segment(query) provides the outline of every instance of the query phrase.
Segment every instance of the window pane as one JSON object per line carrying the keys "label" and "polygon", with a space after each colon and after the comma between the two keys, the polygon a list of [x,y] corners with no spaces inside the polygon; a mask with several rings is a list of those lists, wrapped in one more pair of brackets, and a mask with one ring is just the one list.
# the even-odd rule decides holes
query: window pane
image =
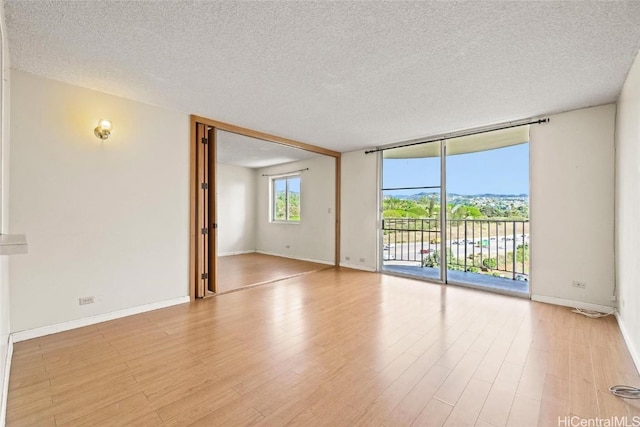
{"label": "window pane", "polygon": [[[430,186],[435,187],[440,186],[440,142],[434,142],[420,145],[390,149],[383,152],[383,189]],[[401,195],[408,196],[415,194],[416,190],[407,190]],[[426,194],[431,191],[425,190]]]}
{"label": "window pane", "polygon": [[278,179],[273,181],[273,220],[280,221],[286,220],[286,179]]}
{"label": "window pane", "polygon": [[289,206],[288,219],[291,221],[300,221],[300,177],[297,177],[288,179],[289,189]]}

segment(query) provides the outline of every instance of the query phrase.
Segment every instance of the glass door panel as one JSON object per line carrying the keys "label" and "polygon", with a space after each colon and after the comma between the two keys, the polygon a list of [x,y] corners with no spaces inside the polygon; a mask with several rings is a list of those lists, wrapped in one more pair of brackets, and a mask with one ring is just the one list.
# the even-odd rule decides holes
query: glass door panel
{"label": "glass door panel", "polygon": [[443,281],[445,280],[443,268],[442,245],[443,230],[442,226],[441,155],[441,141],[420,145],[387,150],[383,151],[382,186],[381,198],[382,210],[382,244],[381,269],[388,272]]}
{"label": "glass door panel", "polygon": [[471,146],[462,138],[446,141],[447,161],[446,228],[447,275],[449,283],[458,283],[514,293],[528,293],[529,212],[529,157],[528,142],[520,142],[513,145],[491,146],[491,134],[486,134],[486,141],[477,141]]}

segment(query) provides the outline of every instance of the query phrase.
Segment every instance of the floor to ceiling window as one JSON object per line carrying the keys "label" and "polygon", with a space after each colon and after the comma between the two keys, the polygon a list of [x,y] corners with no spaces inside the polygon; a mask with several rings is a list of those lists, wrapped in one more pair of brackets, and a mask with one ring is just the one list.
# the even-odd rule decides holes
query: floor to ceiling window
{"label": "floor to ceiling window", "polygon": [[529,219],[529,167],[528,126],[524,126],[423,144],[389,149],[382,152],[382,271],[456,284],[486,288],[500,292],[528,296],[530,242]]}
{"label": "floor to ceiling window", "polygon": [[443,234],[441,205],[443,200],[441,142],[432,143],[383,151],[382,208],[383,227],[382,270],[416,276],[421,276],[442,281],[446,280],[441,251]]}

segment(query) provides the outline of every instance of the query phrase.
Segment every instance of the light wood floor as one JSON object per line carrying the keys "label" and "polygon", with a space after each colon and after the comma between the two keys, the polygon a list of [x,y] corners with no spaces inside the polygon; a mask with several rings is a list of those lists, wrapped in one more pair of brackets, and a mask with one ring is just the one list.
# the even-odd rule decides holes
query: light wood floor
{"label": "light wood floor", "polygon": [[364,425],[557,426],[559,416],[602,417],[640,415],[640,401],[622,401],[607,392],[609,386],[619,383],[639,386],[640,379],[621,337],[615,318],[590,319],[571,313],[569,309],[462,288],[448,287],[401,278],[344,269],[330,269],[262,286],[15,344],[8,399],[8,422],[9,426],[86,425],[286,425]]}
{"label": "light wood floor", "polygon": [[271,282],[298,275],[330,268],[328,265],[263,254],[256,253],[218,257],[218,293],[236,290],[244,287]]}

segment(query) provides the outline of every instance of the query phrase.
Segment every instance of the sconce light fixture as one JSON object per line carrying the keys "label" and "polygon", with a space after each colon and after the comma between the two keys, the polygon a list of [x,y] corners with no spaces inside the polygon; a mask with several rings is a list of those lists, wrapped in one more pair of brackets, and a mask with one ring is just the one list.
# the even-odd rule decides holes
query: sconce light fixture
{"label": "sconce light fixture", "polygon": [[98,126],[94,129],[94,133],[96,137],[100,138],[102,140],[106,140],[110,135],[112,128],[112,123],[110,120],[106,119],[102,119],[98,121]]}

